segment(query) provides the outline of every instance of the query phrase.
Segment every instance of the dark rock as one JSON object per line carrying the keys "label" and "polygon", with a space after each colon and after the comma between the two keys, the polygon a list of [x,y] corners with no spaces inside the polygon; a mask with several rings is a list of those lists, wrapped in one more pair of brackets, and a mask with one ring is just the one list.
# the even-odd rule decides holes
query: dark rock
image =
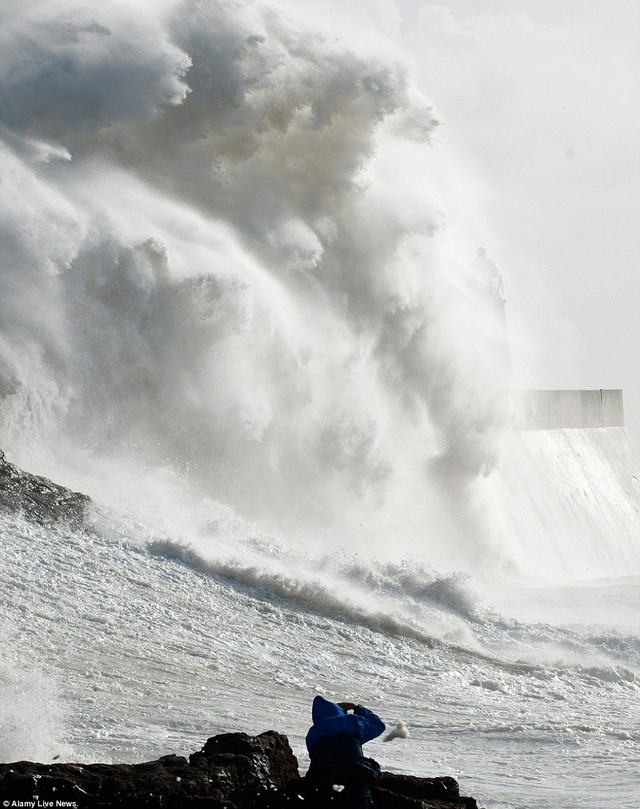
{"label": "dark rock", "polygon": [[[79,764],[65,763],[43,764],[28,762],[0,764],[0,794],[3,800],[27,805],[74,806],[78,809],[102,809],[134,806],[147,809],[289,809],[302,806],[305,793],[305,779],[299,777],[298,764],[285,735],[268,731],[255,737],[242,733],[229,733],[210,738],[201,750],[187,758],[175,755],[166,755],[155,761],[132,764]],[[460,796],[457,782],[452,778],[428,778],[384,773],[373,788],[376,809],[477,809],[476,800]]]}
{"label": "dark rock", "polygon": [[451,807],[463,807],[467,809],[477,809],[476,799],[460,796],[458,782],[450,777],[427,778],[389,773],[383,773],[382,777],[374,789],[374,793],[376,805],[380,809],[451,809]]}
{"label": "dark rock", "polygon": [[134,806],[148,809],[161,806],[166,809],[196,806],[211,809],[269,809],[282,797],[286,783],[298,777],[298,764],[286,737],[271,730],[254,738],[244,734],[226,734],[209,740],[202,751],[191,756],[192,763],[183,757],[174,755],[164,756],[157,760],[138,764],[42,764],[27,762],[0,764],[0,794],[4,800],[28,802],[39,801],[41,806],[46,802],[76,802],[78,809]]}
{"label": "dark rock", "polygon": [[[382,772],[382,777],[373,781],[371,790],[376,809],[479,809],[474,798],[460,796],[458,782],[450,777],[426,778]],[[300,805],[300,797],[310,809],[314,806],[313,793],[307,791],[304,779],[289,783],[289,805],[294,804]]]}
{"label": "dark rock", "polygon": [[87,496],[70,490],[58,485],[43,477],[30,474],[18,468],[6,460],[4,453],[0,449],[0,511],[19,514],[27,520],[42,525],[58,522],[66,523],[72,528],[78,530],[84,527],[87,508],[91,501]]}
{"label": "dark rock", "polygon": [[223,734],[209,739],[201,752],[190,755],[190,764],[199,771],[204,770],[226,799],[232,802],[237,809],[255,809],[269,805],[276,795],[290,780],[298,778],[298,764],[286,737],[273,731],[268,731],[255,737],[242,733]]}
{"label": "dark rock", "polygon": [[[392,783],[387,778],[390,773],[383,773],[382,784],[374,786],[372,792],[375,803],[376,809],[456,809],[478,809],[477,804],[474,798],[460,796],[457,782],[451,778],[438,778],[434,779],[395,775]],[[443,782],[452,782],[455,786],[455,792],[449,792]],[[421,789],[418,782],[423,782]]]}

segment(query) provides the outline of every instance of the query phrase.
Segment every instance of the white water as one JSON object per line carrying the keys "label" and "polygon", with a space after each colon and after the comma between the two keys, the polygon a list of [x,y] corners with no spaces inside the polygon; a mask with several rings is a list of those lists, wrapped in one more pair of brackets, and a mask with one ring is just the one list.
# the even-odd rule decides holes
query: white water
{"label": "white water", "polygon": [[[3,715],[3,759],[143,760],[169,752],[189,753],[215,732],[274,728],[288,734],[303,767],[310,695],[354,696],[379,709],[389,727],[401,720],[409,725],[410,738],[369,744],[370,751],[387,769],[424,774],[452,774],[488,807],[602,807],[612,799],[630,809],[636,800],[640,723],[637,710],[640,643],[636,622],[623,620],[640,601],[639,578],[500,595],[502,615],[489,608],[464,580],[439,577],[414,565],[324,559],[312,566],[271,542],[248,538],[224,549],[236,559],[213,563],[173,542],[162,542],[131,521],[107,521],[98,516],[97,535],[82,536],[30,527],[16,519],[2,518],[3,568],[8,573],[0,604],[5,625],[3,679],[11,696]],[[581,610],[596,599],[608,608],[586,615]],[[511,610],[528,622],[502,617]]]}
{"label": "white water", "polygon": [[296,4],[168,1],[130,4],[8,3],[0,13],[1,164],[0,444],[15,463],[90,494],[99,505],[88,537],[2,517],[3,685],[5,689],[1,758],[132,760],[195,749],[217,731],[278,729],[289,734],[299,756],[315,691],[369,703],[390,724],[406,721],[410,738],[370,744],[372,754],[390,769],[454,775],[489,807],[600,807],[614,794],[618,807],[634,807],[640,737],[638,713],[638,519],[634,459],[621,435],[574,439],[572,465],[558,436],[511,440],[498,351],[501,324],[484,299],[469,259],[474,249],[439,210],[436,178],[447,174],[428,140],[436,122],[397,51],[373,38],[345,43],[296,18]]}

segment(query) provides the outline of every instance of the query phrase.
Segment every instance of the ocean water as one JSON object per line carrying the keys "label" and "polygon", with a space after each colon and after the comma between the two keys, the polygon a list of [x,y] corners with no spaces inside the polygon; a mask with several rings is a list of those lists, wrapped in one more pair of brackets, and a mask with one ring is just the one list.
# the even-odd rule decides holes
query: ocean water
{"label": "ocean water", "polygon": [[570,586],[503,589],[493,603],[476,592],[471,578],[439,576],[412,562],[391,563],[342,557],[295,557],[268,538],[252,537],[217,544],[217,552],[206,555],[133,522],[96,514],[96,533],[85,535],[33,527],[16,518],[2,517],[2,560],[5,573],[0,603],[4,628],[2,676],[2,759],[140,761],[171,752],[188,755],[214,733],[239,730],[255,734],[271,727],[288,735],[303,770],[311,699],[315,693],[356,698],[378,710],[389,727],[404,720],[410,738],[368,744],[368,750],[388,770],[426,775],[451,774],[486,807],[601,807],[612,801],[630,809],[637,804],[637,769],[640,738],[638,703],[640,577]]}
{"label": "ocean water", "polygon": [[453,776],[488,809],[638,806],[640,601],[640,465],[624,430],[512,432],[503,311],[474,260],[476,236],[441,209],[442,183],[462,182],[431,140],[438,123],[400,48],[373,25],[366,33],[342,28],[320,3],[144,0],[129,4],[44,1],[0,10],[0,175],[0,445],[13,463],[92,496],[91,531],[79,534],[61,525],[38,528],[14,516],[0,515],[2,570],[1,759],[132,761],[198,749],[215,732],[277,730],[288,734],[302,765],[313,694],[362,701],[391,724],[405,721],[410,737],[367,746],[388,770]]}

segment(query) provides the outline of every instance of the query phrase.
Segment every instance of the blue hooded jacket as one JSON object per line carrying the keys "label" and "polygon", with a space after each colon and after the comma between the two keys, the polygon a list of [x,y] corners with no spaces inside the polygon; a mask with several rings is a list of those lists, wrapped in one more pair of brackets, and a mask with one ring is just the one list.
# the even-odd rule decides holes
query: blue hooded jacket
{"label": "blue hooded jacket", "polygon": [[379,736],[385,729],[385,725],[377,715],[363,706],[359,706],[353,714],[347,713],[337,704],[318,695],[314,699],[312,707],[313,724],[306,737],[306,745],[310,752],[315,743],[324,737],[342,734],[346,734],[354,738],[361,745]]}

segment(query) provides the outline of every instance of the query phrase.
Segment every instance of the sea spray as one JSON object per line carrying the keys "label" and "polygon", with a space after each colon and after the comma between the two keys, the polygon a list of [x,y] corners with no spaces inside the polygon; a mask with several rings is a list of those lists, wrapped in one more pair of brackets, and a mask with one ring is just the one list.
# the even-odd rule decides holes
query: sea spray
{"label": "sea spray", "polygon": [[0,761],[6,761],[30,758],[41,761],[49,761],[62,755],[69,755],[71,751],[64,738],[67,715],[56,681],[35,668],[26,672],[20,664],[20,656],[15,644],[4,639],[5,658],[0,669],[0,686],[3,696],[3,704],[0,710]]}
{"label": "sea spray", "polygon": [[[433,159],[429,139],[437,121],[398,57],[321,36],[297,17],[294,6],[277,16],[269,3],[141,3],[125,15],[117,3],[75,4],[73,13],[47,1],[32,10],[5,8],[3,27],[23,45],[3,51],[3,243],[0,356],[3,442],[14,458],[127,508],[147,471],[164,468],[182,480],[190,501],[210,496],[282,535],[341,546],[410,549],[452,569],[475,566],[504,552],[489,509],[480,505],[476,481],[494,465],[506,414],[501,402],[504,381],[480,335],[501,327],[478,302],[485,294],[447,233],[432,193],[423,180]],[[170,486],[163,497],[178,502],[180,487]]]}

